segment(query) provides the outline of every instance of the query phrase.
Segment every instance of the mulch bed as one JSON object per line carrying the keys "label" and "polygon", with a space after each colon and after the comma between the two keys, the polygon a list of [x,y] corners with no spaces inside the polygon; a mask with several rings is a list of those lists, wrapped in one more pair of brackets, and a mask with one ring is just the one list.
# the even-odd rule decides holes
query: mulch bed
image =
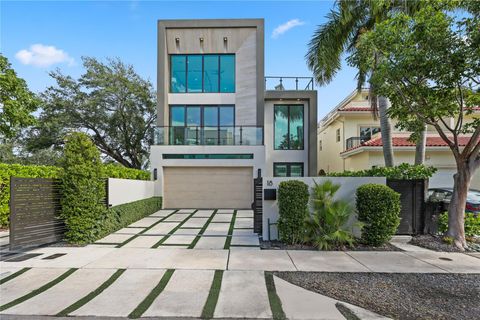
{"label": "mulch bed", "polygon": [[[288,245],[276,240],[270,241],[261,241],[260,245],[261,249],[272,250],[310,250],[319,251],[316,247],[306,244]],[[327,250],[330,251],[404,251],[388,243],[377,247],[369,246],[361,243],[357,243],[352,247],[337,247]]]}
{"label": "mulch bed", "polygon": [[480,319],[480,274],[421,274],[377,273],[332,273],[310,272],[275,272],[274,274],[285,280],[303,288],[349,303],[362,307],[388,317],[405,320],[416,319]]}
{"label": "mulch bed", "polygon": [[[409,243],[417,246],[436,251],[447,252],[461,252],[458,248],[453,245],[444,242],[440,236],[424,235],[420,235],[413,237]],[[477,238],[477,242],[469,242],[469,249],[466,251],[476,252],[480,252],[480,244]]]}

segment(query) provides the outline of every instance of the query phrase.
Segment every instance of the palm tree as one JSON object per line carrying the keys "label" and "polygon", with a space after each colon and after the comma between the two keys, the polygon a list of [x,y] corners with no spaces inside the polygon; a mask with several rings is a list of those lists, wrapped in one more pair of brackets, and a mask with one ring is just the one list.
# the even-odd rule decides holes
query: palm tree
{"label": "palm tree", "polygon": [[[357,41],[362,34],[374,28],[376,23],[386,20],[390,13],[396,11],[404,11],[410,13],[417,11],[421,5],[421,1],[395,0],[386,1],[364,0],[338,0],[335,4],[335,8],[327,15],[328,21],[324,24],[318,27],[309,44],[309,48],[306,57],[309,68],[311,69],[318,84],[325,85],[331,82],[341,67],[341,58],[344,53],[350,54],[350,62],[358,68],[357,81],[357,89],[360,90],[368,80],[369,73],[375,72],[374,68],[370,70],[365,70],[356,63],[355,59],[356,45]],[[388,98],[376,95],[374,86],[370,85],[369,97],[374,117],[379,116],[385,164],[388,168],[394,165],[391,131],[392,126],[387,111],[390,104]],[[375,59],[382,59],[378,55]]]}

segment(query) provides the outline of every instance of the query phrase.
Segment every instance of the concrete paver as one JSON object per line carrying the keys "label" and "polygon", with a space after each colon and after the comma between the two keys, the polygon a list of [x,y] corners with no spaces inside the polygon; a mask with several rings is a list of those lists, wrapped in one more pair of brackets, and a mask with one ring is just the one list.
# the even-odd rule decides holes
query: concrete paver
{"label": "concrete paver", "polygon": [[150,217],[165,217],[174,212],[176,210],[160,210],[150,215]]}
{"label": "concrete paver", "polygon": [[14,273],[21,270],[23,268],[17,267],[15,268],[1,268],[0,271],[0,279],[2,279],[9,276]]}
{"label": "concrete paver", "polygon": [[232,209],[218,209],[217,212],[217,214],[233,214],[234,212],[234,210]]}
{"label": "concrete paver", "polygon": [[401,252],[362,252],[358,251],[356,252],[348,252],[349,255],[374,272],[399,273],[406,273],[410,272],[423,273],[444,273],[444,270],[410,256]]}
{"label": "concrete paver", "polygon": [[255,236],[233,236],[231,241],[231,245],[240,245],[255,246],[259,246],[259,240],[258,236],[257,236],[253,235]]}
{"label": "concrete paver", "polygon": [[253,218],[253,210],[237,210],[236,215],[237,218]]}
{"label": "concrete paver", "polygon": [[198,210],[197,213],[196,211],[192,217],[204,217],[209,218],[214,212],[214,210]]}
{"label": "concrete paver", "polygon": [[331,298],[307,290],[292,284],[279,278],[274,275],[274,280],[277,294],[281,301],[283,309],[287,318],[290,319],[316,319],[320,320],[345,319],[335,306],[337,301]]}
{"label": "concrete paver", "polygon": [[190,216],[190,214],[184,213],[175,213],[164,220],[164,221],[173,222],[181,222]]}
{"label": "concrete paver", "polygon": [[251,218],[237,218],[235,221],[234,228],[253,228],[253,219]]}
{"label": "concrete paver", "polygon": [[79,269],[62,281],[44,292],[22,303],[6,310],[4,313],[22,315],[54,315],[76,302],[98,287],[102,283],[108,279],[115,271],[114,269],[88,270],[90,269]]}
{"label": "concrete paver", "polygon": [[308,271],[331,272],[338,272],[339,270],[347,272],[368,272],[368,269],[350,256],[343,252],[327,251],[328,252],[306,251],[300,251],[291,250],[287,251],[293,262],[299,271]]}
{"label": "concrete paver", "polygon": [[253,229],[234,229],[233,232],[233,236],[257,236],[258,238],[258,235],[254,233]]}
{"label": "concrete paver", "polygon": [[115,232],[115,234],[137,234],[142,231],[146,229],[142,227],[125,227],[127,228],[123,228]]}
{"label": "concrete paver", "polygon": [[230,224],[228,223],[210,223],[203,234],[204,235],[228,235],[229,227],[230,229]]}
{"label": "concrete paver", "polygon": [[170,234],[173,229],[177,227],[180,223],[178,222],[161,222],[156,225],[142,234],[149,235],[166,235]]}
{"label": "concrete paver", "polygon": [[196,229],[190,228],[186,229],[178,228],[173,234],[174,236],[183,235],[190,235],[197,236],[201,229]]}
{"label": "concrete paver", "polygon": [[295,266],[285,250],[233,250],[230,252],[229,265],[229,270],[257,270],[280,271],[296,271]]}
{"label": "concrete paver", "polygon": [[465,254],[461,253],[433,252],[407,252],[406,254],[410,256],[418,259],[425,262],[452,273],[480,273],[480,262],[477,258],[469,256]]}
{"label": "concrete paver", "polygon": [[132,269],[128,269],[111,285],[99,295],[78,310],[74,311],[71,315],[82,316],[112,316],[124,317],[129,315],[140,303],[158,283],[166,270]]}
{"label": "concrete paver", "polygon": [[147,217],[133,223],[128,226],[131,227],[144,227],[144,228],[152,226],[154,224],[160,220],[162,218]]}
{"label": "concrete paver", "polygon": [[214,270],[176,270],[165,288],[143,315],[145,317],[200,317],[209,293],[214,274]]}
{"label": "concrete paver", "polygon": [[182,227],[188,228],[193,227],[197,227],[202,228],[208,220],[208,218],[198,218],[192,217],[183,224]]}
{"label": "concrete paver", "polygon": [[225,271],[223,275],[222,283],[219,297],[216,308],[214,313],[214,317],[225,318],[272,318],[263,271]]}
{"label": "concrete paver", "polygon": [[144,236],[140,235],[127,243],[122,247],[127,248],[150,248],[155,244],[162,239],[163,236],[150,236],[146,235]]}
{"label": "concrete paver", "polygon": [[177,211],[177,213],[184,214],[190,214],[196,211],[194,210],[196,209],[181,209]]}
{"label": "concrete paver", "polygon": [[213,217],[212,222],[221,222],[230,223],[233,217],[233,214],[218,214]]}
{"label": "concrete paver", "polygon": [[208,237],[206,236],[202,236],[196,244],[194,248],[195,249],[223,249],[226,241],[226,237],[218,236],[212,236]]}
{"label": "concrete paver", "polygon": [[117,234],[113,233],[115,234],[111,234],[95,242],[98,243],[121,243],[127,240],[133,236],[132,234]]}
{"label": "concrete paver", "polygon": [[196,237],[196,235],[171,235],[162,243],[165,244],[183,244],[188,245],[192,243],[192,242]]}
{"label": "concrete paver", "polygon": [[55,279],[68,270],[65,268],[34,268],[5,283],[0,286],[0,305],[3,305],[31,292],[36,289]]}

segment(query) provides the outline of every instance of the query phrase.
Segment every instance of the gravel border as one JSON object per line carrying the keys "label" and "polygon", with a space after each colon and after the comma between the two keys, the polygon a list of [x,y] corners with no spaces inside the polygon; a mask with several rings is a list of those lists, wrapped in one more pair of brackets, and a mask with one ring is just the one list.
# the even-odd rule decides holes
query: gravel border
{"label": "gravel border", "polygon": [[402,320],[419,319],[469,319],[480,319],[480,274],[429,274],[421,273],[417,274],[409,273],[338,273],[309,272],[274,272],[275,275],[287,281],[304,288],[372,311],[382,315]]}
{"label": "gravel border", "polygon": [[[316,247],[306,244],[288,245],[276,240],[270,241],[260,241],[260,248],[263,250],[300,250],[315,251],[319,251]],[[405,251],[389,243],[377,247],[369,246],[361,243],[357,243],[352,247],[337,247],[329,249],[328,251]]]}
{"label": "gravel border", "polygon": [[[441,236],[423,235],[418,235],[413,237],[408,243],[410,244],[432,250],[442,252],[463,252],[456,247],[447,243],[443,241]],[[480,252],[480,243],[468,242],[470,248],[464,252]]]}

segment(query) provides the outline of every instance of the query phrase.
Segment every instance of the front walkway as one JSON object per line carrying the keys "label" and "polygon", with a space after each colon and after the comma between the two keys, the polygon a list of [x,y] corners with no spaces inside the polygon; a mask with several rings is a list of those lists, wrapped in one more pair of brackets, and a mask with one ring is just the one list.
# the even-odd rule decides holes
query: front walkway
{"label": "front walkway", "polygon": [[438,273],[480,273],[480,258],[459,253],[442,253],[427,251],[381,252],[331,252],[272,250],[259,250],[257,237],[252,232],[251,211],[226,212],[221,211],[171,211],[163,210],[103,239],[99,243],[84,247],[49,247],[32,250],[23,261],[0,261],[0,311],[4,319],[8,315],[23,316],[38,315],[66,316],[145,317],[241,318],[280,318],[284,315],[297,319],[344,319],[336,307],[337,301],[292,285],[271,275],[268,271],[288,271]]}

